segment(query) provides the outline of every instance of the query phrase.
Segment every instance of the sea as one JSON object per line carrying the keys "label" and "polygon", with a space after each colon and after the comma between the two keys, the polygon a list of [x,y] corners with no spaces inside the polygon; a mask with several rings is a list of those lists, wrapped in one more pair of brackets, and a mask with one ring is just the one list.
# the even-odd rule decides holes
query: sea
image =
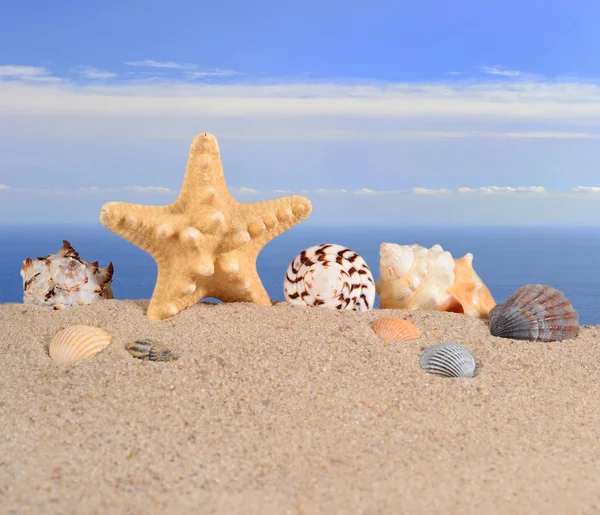
{"label": "sea", "polygon": [[[417,243],[428,248],[438,243],[456,258],[471,252],[474,256],[473,266],[498,303],[505,300],[520,286],[530,283],[548,284],[562,291],[578,311],[581,325],[600,325],[600,227],[542,226],[498,227],[482,227],[366,226],[352,227],[299,224],[268,243],[257,257],[257,270],[272,301],[284,300],[283,281],[287,267],[297,254],[306,248],[323,243],[335,243],[346,247],[361,255],[370,268],[375,280],[379,280],[379,249],[382,242],[405,244]],[[63,240],[68,240],[84,260],[97,261],[102,268],[112,262],[115,269],[112,287],[116,299],[148,299],[152,296],[157,273],[156,263],[150,255],[109,231],[99,224],[32,225],[0,225],[0,303],[23,302],[23,285],[20,270],[25,257],[35,258],[55,253],[61,248]],[[217,299],[204,299],[213,302]]]}

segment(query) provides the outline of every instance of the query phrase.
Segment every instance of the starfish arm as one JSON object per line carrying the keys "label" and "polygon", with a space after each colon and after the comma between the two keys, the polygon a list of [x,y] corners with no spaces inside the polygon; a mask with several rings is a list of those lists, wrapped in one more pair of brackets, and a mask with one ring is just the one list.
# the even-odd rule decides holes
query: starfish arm
{"label": "starfish arm", "polygon": [[183,206],[191,204],[196,205],[202,205],[229,204],[232,199],[225,182],[220,152],[217,140],[212,134],[200,133],[194,137],[191,144],[183,182],[176,204]]}
{"label": "starfish arm", "polygon": [[227,274],[218,284],[214,286],[210,295],[224,302],[251,302],[263,305],[272,305],[272,302],[264,287],[256,269],[256,258],[246,254],[241,260],[239,271]]}
{"label": "starfish arm", "polygon": [[175,224],[174,217],[170,212],[170,206],[150,206],[121,202],[108,202],[102,206],[100,216],[101,222],[107,229],[152,255],[155,259],[159,259],[165,253],[164,240],[173,236]]}
{"label": "starfish arm", "polygon": [[253,203],[240,204],[240,216],[223,239],[222,245],[224,250],[241,247],[245,242],[250,246],[260,250],[264,245],[276,237],[299,223],[310,215],[312,208],[310,200],[302,196],[290,196]]}
{"label": "starfish arm", "polygon": [[206,296],[207,292],[203,285],[198,285],[194,279],[194,274],[186,270],[181,270],[181,264],[180,260],[171,259],[157,261],[158,269],[156,284],[147,311],[147,317],[151,320],[163,320],[174,315],[188,307],[193,305]]}

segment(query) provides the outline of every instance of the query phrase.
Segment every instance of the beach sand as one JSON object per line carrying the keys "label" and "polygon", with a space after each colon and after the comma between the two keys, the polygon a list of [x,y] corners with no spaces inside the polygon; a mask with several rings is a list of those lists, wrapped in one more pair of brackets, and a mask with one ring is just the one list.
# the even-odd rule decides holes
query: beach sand
{"label": "beach sand", "polygon": [[[433,514],[585,514],[600,513],[600,326],[582,327],[578,339],[553,343],[529,343],[491,337],[487,322],[457,314],[426,311],[376,310],[364,313],[293,307],[281,302],[271,307],[248,304],[198,304],[163,322],[148,321],[144,314],[149,301],[106,300],[96,304],[57,311],[24,304],[0,304],[0,513],[89,514],[217,513],[230,514]],[[57,364],[48,357],[46,346],[57,330],[77,323],[103,327],[114,336],[111,346],[94,358],[72,364]],[[479,362],[476,378],[446,379],[427,374],[418,367],[422,349],[439,342],[458,342],[469,348]],[[423,331],[419,340],[386,345],[370,330],[371,321],[386,315],[406,316]],[[145,336],[169,345],[181,358],[167,363],[136,360],[124,348],[125,343]]]}

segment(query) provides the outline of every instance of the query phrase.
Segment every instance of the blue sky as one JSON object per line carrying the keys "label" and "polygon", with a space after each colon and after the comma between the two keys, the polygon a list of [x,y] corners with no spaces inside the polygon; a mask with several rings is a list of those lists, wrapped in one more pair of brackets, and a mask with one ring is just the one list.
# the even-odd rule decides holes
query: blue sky
{"label": "blue sky", "polygon": [[109,199],[162,205],[175,199],[181,183],[190,140],[197,132],[213,132],[219,140],[227,182],[238,200],[251,201],[294,193],[309,196],[315,208],[307,223],[474,224],[563,223],[600,224],[600,38],[595,21],[600,17],[600,5],[595,2],[437,1],[411,2],[211,2],[137,2],[11,2],[0,17],[0,223],[51,221],[98,221],[100,206]]}

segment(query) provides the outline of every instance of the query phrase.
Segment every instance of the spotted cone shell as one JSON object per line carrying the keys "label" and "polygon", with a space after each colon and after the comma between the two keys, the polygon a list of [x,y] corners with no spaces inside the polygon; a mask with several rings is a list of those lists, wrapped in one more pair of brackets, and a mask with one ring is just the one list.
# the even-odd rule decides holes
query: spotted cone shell
{"label": "spotted cone shell", "polygon": [[420,332],[419,328],[407,320],[397,317],[383,317],[373,322],[371,326],[375,333],[385,342],[389,342],[393,343],[414,340],[420,336]]}
{"label": "spotted cone shell", "polygon": [[112,338],[110,334],[106,331],[97,327],[82,325],[75,325],[59,331],[52,339],[49,345],[49,355],[55,361],[61,363],[65,363],[92,358],[110,345]]}
{"label": "spotted cone shell", "polygon": [[508,299],[494,307],[489,314],[491,335],[510,339],[536,341],[541,342],[560,341],[575,338],[579,332],[579,316],[571,303],[562,292],[548,285],[536,284],[528,284],[521,287]]}
{"label": "spotted cone shell", "polygon": [[444,377],[473,377],[475,372],[476,364],[474,357],[468,349],[461,345],[452,343],[441,343],[433,346],[425,350],[420,357],[420,365],[422,369],[429,373]]}
{"label": "spotted cone shell", "polygon": [[286,301],[294,305],[331,308],[342,310],[367,311],[373,308],[376,293],[374,280],[371,271],[361,256],[349,249],[337,244],[321,244],[304,250],[293,259],[286,272],[284,283],[284,293]]}

